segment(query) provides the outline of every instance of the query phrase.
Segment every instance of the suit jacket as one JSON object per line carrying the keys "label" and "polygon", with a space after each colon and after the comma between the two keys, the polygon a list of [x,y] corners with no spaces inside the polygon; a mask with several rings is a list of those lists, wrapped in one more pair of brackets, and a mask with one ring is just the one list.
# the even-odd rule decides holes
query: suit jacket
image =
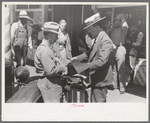
{"label": "suit jacket", "polygon": [[113,46],[114,46],[111,40],[108,36],[104,31],[101,31],[97,37],[96,39],[96,43],[92,46],[91,50],[88,51],[76,57],[81,61],[88,59],[89,67],[89,74],[91,78],[91,83],[93,87],[103,87],[108,85],[112,85],[112,66],[110,64],[110,57],[111,53],[113,50]]}

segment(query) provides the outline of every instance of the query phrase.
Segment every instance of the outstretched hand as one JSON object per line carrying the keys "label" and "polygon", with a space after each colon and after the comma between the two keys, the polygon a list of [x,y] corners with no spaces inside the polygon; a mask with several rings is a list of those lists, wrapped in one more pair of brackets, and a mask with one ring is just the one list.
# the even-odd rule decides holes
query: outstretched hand
{"label": "outstretched hand", "polygon": [[77,57],[74,57],[70,58],[71,61],[73,61],[77,59]]}

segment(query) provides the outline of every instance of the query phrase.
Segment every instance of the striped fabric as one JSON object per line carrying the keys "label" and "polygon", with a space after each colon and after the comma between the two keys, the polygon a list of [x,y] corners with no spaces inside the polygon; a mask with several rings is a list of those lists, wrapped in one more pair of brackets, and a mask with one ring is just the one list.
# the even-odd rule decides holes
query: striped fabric
{"label": "striped fabric", "polygon": [[142,86],[146,86],[146,59],[139,59],[139,61],[135,68],[134,81],[134,83]]}
{"label": "striped fabric", "polygon": [[8,7],[6,7],[5,10],[5,58],[11,58],[11,43],[10,30],[10,11]]}

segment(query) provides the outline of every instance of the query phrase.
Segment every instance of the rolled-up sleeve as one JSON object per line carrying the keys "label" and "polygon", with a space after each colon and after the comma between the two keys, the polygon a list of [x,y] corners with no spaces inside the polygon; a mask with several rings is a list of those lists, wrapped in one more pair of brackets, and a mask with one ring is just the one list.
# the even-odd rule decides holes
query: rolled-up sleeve
{"label": "rolled-up sleeve", "polygon": [[141,45],[143,37],[143,33],[142,32],[138,32],[140,33],[138,34],[136,42],[132,44],[132,46],[137,47],[139,47]]}

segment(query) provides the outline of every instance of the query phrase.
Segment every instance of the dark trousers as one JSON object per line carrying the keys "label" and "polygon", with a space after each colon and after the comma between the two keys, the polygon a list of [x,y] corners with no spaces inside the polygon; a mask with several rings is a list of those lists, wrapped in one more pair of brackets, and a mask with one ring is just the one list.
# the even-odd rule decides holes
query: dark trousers
{"label": "dark trousers", "polygon": [[92,88],[91,99],[92,104],[93,103],[98,102],[106,102],[106,99],[107,91],[106,87],[103,87],[99,88]]}
{"label": "dark trousers", "polygon": [[[15,54],[15,58],[16,62],[17,63],[16,68],[22,65],[25,66],[26,64],[26,59],[28,48],[28,46],[25,46],[21,48],[21,47],[17,45],[17,46],[14,47]],[[22,62],[23,59],[23,64]]]}

